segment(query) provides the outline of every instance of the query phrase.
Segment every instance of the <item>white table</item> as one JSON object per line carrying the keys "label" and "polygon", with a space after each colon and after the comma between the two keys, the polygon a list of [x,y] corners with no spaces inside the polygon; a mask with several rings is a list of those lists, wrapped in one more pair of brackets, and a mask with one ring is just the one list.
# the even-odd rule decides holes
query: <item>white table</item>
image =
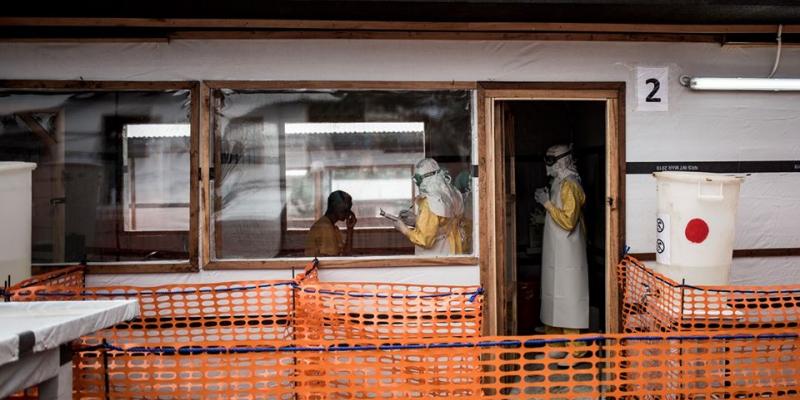
{"label": "white table", "polygon": [[138,315],[138,305],[136,300],[106,300],[100,301],[9,302],[0,304],[0,399],[31,386],[39,384],[39,399],[59,400],[72,398],[72,366],[69,342],[82,336],[133,318]]}

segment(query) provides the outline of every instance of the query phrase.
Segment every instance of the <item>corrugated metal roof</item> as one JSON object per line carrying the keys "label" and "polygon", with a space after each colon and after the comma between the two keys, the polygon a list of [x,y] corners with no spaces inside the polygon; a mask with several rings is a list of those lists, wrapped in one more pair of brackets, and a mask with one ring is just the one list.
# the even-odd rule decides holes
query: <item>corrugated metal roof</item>
{"label": "corrugated metal roof", "polygon": [[125,126],[127,138],[165,138],[190,137],[190,124],[130,124]]}

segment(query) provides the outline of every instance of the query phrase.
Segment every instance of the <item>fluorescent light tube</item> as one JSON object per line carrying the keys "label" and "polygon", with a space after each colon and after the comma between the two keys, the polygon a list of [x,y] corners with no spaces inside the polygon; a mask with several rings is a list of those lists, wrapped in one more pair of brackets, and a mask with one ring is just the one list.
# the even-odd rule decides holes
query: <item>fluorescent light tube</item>
{"label": "fluorescent light tube", "polygon": [[781,79],[759,78],[727,78],[705,77],[694,77],[689,78],[687,86],[693,90],[741,91],[800,91],[800,79]]}

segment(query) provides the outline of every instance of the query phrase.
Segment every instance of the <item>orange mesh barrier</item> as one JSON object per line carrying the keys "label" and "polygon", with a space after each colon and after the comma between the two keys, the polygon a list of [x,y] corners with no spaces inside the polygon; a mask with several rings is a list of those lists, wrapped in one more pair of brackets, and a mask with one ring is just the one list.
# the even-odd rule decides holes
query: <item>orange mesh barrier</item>
{"label": "orange mesh barrier", "polygon": [[190,355],[158,352],[151,350],[117,350],[100,348],[95,351],[85,351],[74,358],[75,365],[73,373],[79,386],[75,387],[74,398],[87,399],[143,399],[166,398],[226,399],[241,398],[262,398],[285,399],[294,398],[294,358],[291,354],[255,352],[238,354],[224,352],[218,355],[212,350]]}
{"label": "orange mesh barrier", "polygon": [[770,329],[797,328],[800,320],[800,285],[790,286],[693,286],[680,284],[649,269],[633,257],[627,256],[617,265],[621,291],[623,295],[622,304],[623,329],[627,332],[651,332],[714,331],[736,329]]}
{"label": "orange mesh barrier", "polygon": [[[153,349],[219,346],[230,348],[237,346],[289,342],[293,340],[312,338],[338,339],[357,338],[412,338],[440,336],[479,336],[481,329],[482,290],[478,287],[406,285],[370,283],[319,283],[313,263],[296,280],[165,285],[156,287],[119,286],[85,289],[82,279],[65,286],[51,285],[44,279],[31,280],[29,286],[8,293],[13,301],[116,299],[138,299],[141,317],[82,338],[74,358],[74,388],[78,398],[106,398],[113,392],[115,397],[151,398],[166,392],[198,391],[200,398],[213,397],[228,398],[239,392],[294,390],[295,381],[286,382],[284,372],[294,365],[295,356],[288,365],[281,355],[271,365],[262,354],[246,353],[184,358],[159,351],[120,351],[137,346]],[[245,380],[244,387],[232,385],[231,380],[240,376],[227,374],[255,374]],[[308,358],[302,361],[307,365],[315,360]],[[259,381],[249,386],[253,378]],[[247,371],[258,366],[258,371]]]}
{"label": "orange mesh barrier", "polygon": [[[75,398],[213,398],[328,399],[434,397],[568,399],[698,399],[763,397],[800,399],[800,339],[796,330],[720,331],[712,334],[686,333],[652,333],[524,337],[480,337],[482,294],[478,287],[319,282],[313,268],[296,280],[179,285],[142,288],[27,287],[12,294],[17,300],[138,298],[142,306],[142,317],[85,338],[74,358]],[[739,293],[768,302],[774,292],[718,288],[688,288],[651,273],[631,258],[619,265],[624,296],[639,300],[634,289],[644,278],[635,275],[636,271],[678,288],[685,306],[686,290],[720,292],[717,307],[728,306],[735,312]],[[634,314],[639,327],[657,326],[659,330],[676,329],[682,324],[649,312],[650,297],[663,298],[665,290],[650,283],[645,302],[625,303],[626,329],[632,329],[627,317]],[[689,309],[718,310],[721,318],[730,310],[701,304]],[[781,316],[795,322],[784,309]],[[765,322],[751,327],[766,328]]]}
{"label": "orange mesh barrier", "polygon": [[85,271],[85,267],[81,265],[77,265],[56,270],[46,273],[37,275],[22,281],[6,289],[8,293],[14,293],[21,289],[34,286],[53,286],[80,287],[84,287]]}
{"label": "orange mesh barrier", "polygon": [[320,282],[313,274],[303,280],[297,292],[297,307],[296,322],[298,339],[374,339],[444,337],[480,337],[482,316],[482,290],[478,285],[468,287],[381,283],[342,283]]}
{"label": "orange mesh barrier", "polygon": [[500,337],[439,340],[429,339],[394,340],[389,344],[381,341],[329,342],[272,342],[267,344],[245,343],[238,347],[112,348],[107,350],[108,386],[104,386],[102,371],[95,371],[97,390],[80,394],[82,398],[211,398],[322,399],[458,397],[497,399],[520,398],[543,399],[707,399],[767,397],[774,398],[798,398],[800,394],[800,341],[795,331],[754,334],[720,333],[710,336],[666,334],[588,335],[536,337]]}
{"label": "orange mesh barrier", "polygon": [[94,300],[137,299],[139,304],[140,317],[83,338],[85,344],[97,344],[103,339],[121,345],[129,344],[163,346],[198,344],[226,341],[233,343],[240,341],[286,340],[291,338],[292,332],[293,294],[296,283],[291,281],[228,282],[205,284],[181,284],[146,287],[117,286],[100,288],[56,287],[36,286],[19,290],[11,296],[14,301],[55,300]]}

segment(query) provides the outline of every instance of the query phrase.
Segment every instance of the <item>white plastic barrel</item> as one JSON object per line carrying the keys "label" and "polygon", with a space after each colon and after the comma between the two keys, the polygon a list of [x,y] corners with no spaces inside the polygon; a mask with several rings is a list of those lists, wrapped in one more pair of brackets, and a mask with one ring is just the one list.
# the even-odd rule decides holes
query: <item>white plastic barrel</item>
{"label": "white plastic barrel", "polygon": [[12,285],[29,277],[31,273],[31,254],[32,172],[36,167],[35,163],[13,162],[0,162],[0,281],[5,281],[10,273]]}
{"label": "white plastic barrel", "polygon": [[656,172],[658,200],[656,258],[657,264],[656,269],[675,281],[693,285],[728,285],[729,280],[734,240],[736,214],[740,188],[743,178],[735,176],[694,172]]}

